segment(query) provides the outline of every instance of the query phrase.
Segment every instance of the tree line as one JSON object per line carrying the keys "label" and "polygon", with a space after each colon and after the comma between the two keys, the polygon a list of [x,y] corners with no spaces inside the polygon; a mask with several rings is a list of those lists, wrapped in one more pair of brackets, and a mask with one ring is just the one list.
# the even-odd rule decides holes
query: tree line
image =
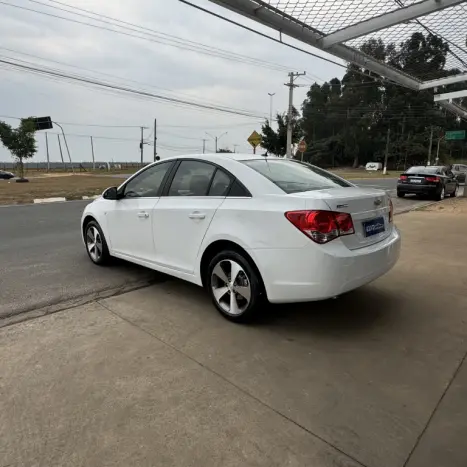
{"label": "tree line", "polygon": [[[438,152],[441,163],[467,157],[466,141],[446,141],[443,136],[446,130],[467,130],[467,123],[447,112],[433,101],[434,90],[414,91],[391,82],[376,74],[351,64],[342,79],[336,78],[322,84],[314,83],[310,88],[301,106],[301,113],[295,109],[292,116],[293,134],[293,144],[303,138],[308,146],[303,159],[318,165],[327,167],[348,166],[356,167],[371,162],[383,161],[386,150],[390,166],[397,168],[417,164],[426,164],[431,142],[431,161],[432,165]],[[392,43],[386,44],[380,39],[370,39],[362,45],[361,51],[401,71],[424,80],[436,79],[459,74],[460,70],[446,68],[449,44],[437,36],[430,34],[415,33],[397,46]],[[286,152],[287,113],[276,115],[277,130],[273,129],[267,120],[262,127],[262,147],[274,154],[283,156]],[[437,88],[438,93],[455,91],[464,88],[463,82]],[[467,104],[467,98],[460,103]]]}

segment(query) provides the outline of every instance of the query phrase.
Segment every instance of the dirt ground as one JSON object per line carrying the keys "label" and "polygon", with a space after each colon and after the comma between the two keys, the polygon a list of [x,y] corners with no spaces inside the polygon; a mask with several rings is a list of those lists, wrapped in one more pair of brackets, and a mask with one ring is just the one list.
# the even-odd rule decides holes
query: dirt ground
{"label": "dirt ground", "polygon": [[0,181],[0,204],[6,205],[15,204],[29,203],[38,198],[59,197],[65,197],[68,199],[79,199],[83,196],[88,196],[100,194],[108,187],[117,184],[114,179],[104,176],[69,175],[69,176],[30,178],[28,183],[17,183],[14,181]]}
{"label": "dirt ground", "polygon": [[462,197],[456,198],[446,200],[442,203],[436,203],[426,207],[422,209],[425,211],[449,214],[459,213],[457,214],[467,214],[467,197]]}

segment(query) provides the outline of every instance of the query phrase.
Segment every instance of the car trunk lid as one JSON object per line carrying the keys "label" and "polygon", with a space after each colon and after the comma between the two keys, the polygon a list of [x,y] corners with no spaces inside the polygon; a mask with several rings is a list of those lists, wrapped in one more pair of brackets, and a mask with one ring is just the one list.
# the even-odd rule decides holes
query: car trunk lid
{"label": "car trunk lid", "polygon": [[314,209],[314,201],[317,199],[324,201],[331,211],[350,213],[354,224],[355,234],[345,236],[341,237],[342,242],[351,250],[361,248],[378,242],[389,236],[391,229],[391,225],[389,221],[390,202],[389,197],[384,191],[370,188],[348,187],[343,188],[334,188],[311,191],[300,193],[294,193],[293,196],[298,196],[307,198],[307,209]]}

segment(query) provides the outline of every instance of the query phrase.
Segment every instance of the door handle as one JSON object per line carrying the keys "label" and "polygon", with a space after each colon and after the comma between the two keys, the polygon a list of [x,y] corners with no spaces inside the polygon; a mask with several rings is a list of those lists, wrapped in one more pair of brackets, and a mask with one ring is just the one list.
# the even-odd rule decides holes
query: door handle
{"label": "door handle", "polygon": [[191,213],[190,212],[189,217],[191,219],[204,219],[206,216],[206,214],[198,211],[195,211]]}
{"label": "door handle", "polygon": [[150,215],[146,212],[142,211],[138,213],[138,217],[141,218],[148,218],[149,216]]}

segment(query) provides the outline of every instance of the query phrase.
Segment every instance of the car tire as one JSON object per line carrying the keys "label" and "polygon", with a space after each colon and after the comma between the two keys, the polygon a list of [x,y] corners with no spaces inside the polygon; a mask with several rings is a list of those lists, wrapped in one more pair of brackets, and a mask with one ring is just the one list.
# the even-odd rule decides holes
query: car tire
{"label": "car tire", "polygon": [[458,193],[459,185],[456,184],[455,190],[450,194],[451,199],[452,198],[457,197]]}
{"label": "car tire", "polygon": [[405,193],[398,191],[397,192],[397,197],[403,198],[404,196],[405,198]]}
{"label": "car tire", "polygon": [[108,264],[111,259],[105,237],[99,224],[96,221],[92,220],[87,223],[84,229],[84,238],[87,254],[93,263],[100,266]]}
{"label": "car tire", "polygon": [[444,186],[436,193],[435,198],[435,200],[440,201],[444,199],[445,197],[445,190]]}
{"label": "car tire", "polygon": [[[231,250],[224,250],[214,256],[211,260],[207,269],[206,287],[211,296],[214,305],[221,315],[227,319],[234,322],[247,322],[252,320],[258,316],[265,301],[265,296],[263,284],[259,273],[251,261],[239,252]],[[236,275],[232,282],[232,272]]]}

